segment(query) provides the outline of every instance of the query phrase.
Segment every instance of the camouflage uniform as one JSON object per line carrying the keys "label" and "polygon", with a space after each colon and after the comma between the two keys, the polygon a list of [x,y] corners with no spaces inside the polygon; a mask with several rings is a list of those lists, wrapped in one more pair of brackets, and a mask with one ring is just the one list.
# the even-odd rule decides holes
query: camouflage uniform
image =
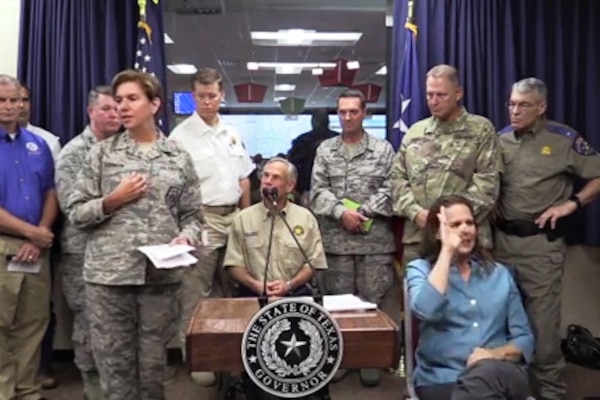
{"label": "camouflage uniform", "polygon": [[[89,233],[75,228],[69,221],[65,220],[60,236],[61,251],[60,266],[59,270],[62,276],[63,293],[67,303],[73,314],[73,327],[72,340],[74,349],[75,363],[81,372],[90,372],[96,370],[89,339],[89,325],[85,309],[85,296],[83,274],[84,255]],[[88,151],[99,141],[88,126],[82,133],[73,139],[65,146],[58,159],[55,175],[56,186],[59,204],[62,212],[66,215],[70,212],[66,207],[68,198],[74,185],[77,174],[84,164]]]}
{"label": "camouflage uniform", "polygon": [[403,241],[404,245],[404,264],[414,258],[418,258],[418,246],[421,240],[421,231],[414,221],[419,211],[430,208],[434,201],[443,195],[458,194],[467,198],[473,203],[479,226],[479,242],[487,248],[492,248],[492,239],[488,216],[498,198],[500,182],[499,170],[501,166],[495,129],[488,119],[468,112],[463,108],[461,116],[451,123],[445,123],[434,117],[430,117],[413,124],[404,137],[393,163],[392,174],[392,187],[394,203],[394,213],[407,219],[404,229]]}
{"label": "camouflage uniform", "polygon": [[[499,228],[507,221],[534,221],[548,208],[563,203],[571,196],[573,189],[572,175],[591,180],[600,177],[600,156],[570,127],[542,119],[529,132],[517,136],[510,126],[502,130],[499,140],[504,167],[499,205]],[[551,238],[542,232],[522,237],[495,229],[495,250],[499,260],[516,268],[518,282],[523,294],[525,305],[536,336],[535,360],[530,369],[540,384],[540,396],[546,400],[566,399],[566,383],[563,375],[565,364],[561,351],[561,296],[566,246],[563,236]],[[563,229],[559,218],[559,230]]]}
{"label": "camouflage uniform", "polygon": [[[92,347],[106,400],[163,399],[167,343],[175,336],[179,314],[180,269],[156,269],[136,248],[143,245],[168,243],[181,233],[196,244],[201,232],[201,201],[199,182],[189,155],[161,136],[156,142],[147,144],[137,143],[126,132],[100,142],[91,149],[83,169],[79,172],[74,189],[68,200],[69,220],[77,228],[91,230],[85,254],[84,277],[86,284],[86,306],[89,313]],[[103,213],[102,199],[115,189],[124,176],[133,172],[148,175],[149,191],[138,199],[125,205],[109,216]]]}
{"label": "camouflage uniform", "polygon": [[[370,301],[380,303],[383,297],[393,283],[393,265],[395,245],[391,224],[391,165],[393,157],[393,149],[389,143],[365,133],[362,141],[350,146],[344,143],[341,136],[325,140],[317,150],[313,170],[311,188],[311,208],[318,218],[321,225],[324,247],[327,254],[328,268],[324,273],[325,288],[331,294],[358,293]],[[351,233],[344,229],[341,222],[342,215],[346,209],[342,203],[344,197],[361,204],[366,213],[374,216],[372,225],[369,232],[364,234]]]}

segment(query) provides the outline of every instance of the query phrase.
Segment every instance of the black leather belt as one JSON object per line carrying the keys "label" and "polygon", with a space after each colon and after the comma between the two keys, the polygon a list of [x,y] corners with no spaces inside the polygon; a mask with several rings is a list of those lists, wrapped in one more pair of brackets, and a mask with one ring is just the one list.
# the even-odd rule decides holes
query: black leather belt
{"label": "black leather belt", "polygon": [[214,206],[203,205],[202,207],[204,211],[215,214],[223,216],[228,215],[232,213],[237,209],[237,205]]}
{"label": "black leather belt", "polygon": [[496,227],[508,235],[512,235],[520,237],[529,237],[544,233],[549,241],[554,241],[564,236],[564,223],[558,221],[554,230],[549,227],[549,220],[544,228],[540,228],[534,221],[524,220],[497,220]]}
{"label": "black leather belt", "polygon": [[0,232],[0,237],[4,237],[21,240],[27,241],[29,239],[23,236],[18,235],[10,234],[4,232]]}

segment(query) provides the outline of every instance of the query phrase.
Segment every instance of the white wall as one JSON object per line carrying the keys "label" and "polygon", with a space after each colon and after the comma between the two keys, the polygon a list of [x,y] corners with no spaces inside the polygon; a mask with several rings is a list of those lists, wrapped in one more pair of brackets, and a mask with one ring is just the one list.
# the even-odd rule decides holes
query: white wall
{"label": "white wall", "polygon": [[20,16],[20,0],[0,0],[0,36],[2,43],[0,47],[0,74],[8,74],[16,77],[17,72],[19,36]]}

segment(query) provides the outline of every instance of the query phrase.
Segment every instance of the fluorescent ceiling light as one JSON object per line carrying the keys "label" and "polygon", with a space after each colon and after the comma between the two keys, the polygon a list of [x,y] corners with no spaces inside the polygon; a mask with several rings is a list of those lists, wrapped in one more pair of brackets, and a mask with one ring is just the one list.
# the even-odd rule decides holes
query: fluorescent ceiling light
{"label": "fluorescent ceiling light", "polygon": [[171,38],[167,33],[164,33],[164,44],[173,44],[174,42]]}
{"label": "fluorescent ceiling light", "polygon": [[274,102],[279,102],[284,100],[288,97],[275,97],[274,100]]}
{"label": "fluorescent ceiling light", "polygon": [[323,73],[323,69],[321,68],[315,68],[313,69],[312,70],[312,75],[319,76],[317,75],[322,75]]}
{"label": "fluorescent ceiling light", "polygon": [[384,66],[382,66],[378,71],[377,70],[375,74],[378,75],[386,75],[387,73],[387,68],[385,64]]}
{"label": "fluorescent ceiling light", "polygon": [[357,70],[360,68],[360,64],[359,61],[349,61],[346,63],[346,67],[350,70]]}
{"label": "fluorescent ceiling light", "polygon": [[316,68],[327,69],[335,68],[337,64],[334,62],[300,62],[296,63],[290,62],[247,62],[247,69],[250,70],[266,69],[271,70],[275,69],[277,73],[285,74],[300,73],[306,69],[312,69]]}
{"label": "fluorescent ceiling light", "polygon": [[275,90],[278,91],[294,91],[296,86],[297,85],[289,84],[279,84],[275,85]]}
{"label": "fluorescent ceiling light", "polygon": [[186,75],[193,74],[197,72],[197,68],[194,65],[190,64],[173,64],[171,65],[167,65],[167,68],[171,71],[176,74]]}
{"label": "fluorescent ceiling light", "polygon": [[255,45],[270,46],[353,46],[362,36],[363,32],[318,32],[314,30],[294,29],[289,30],[269,31],[251,31],[251,39]]}
{"label": "fluorescent ceiling light", "polygon": [[275,69],[276,74],[301,74],[302,70],[302,67],[295,66],[291,65],[283,65],[281,66],[277,66]]}

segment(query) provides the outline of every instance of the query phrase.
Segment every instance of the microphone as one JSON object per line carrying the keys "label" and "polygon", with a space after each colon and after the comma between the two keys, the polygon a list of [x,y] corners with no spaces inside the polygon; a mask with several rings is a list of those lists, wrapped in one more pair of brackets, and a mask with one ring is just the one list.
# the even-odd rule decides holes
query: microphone
{"label": "microphone", "polygon": [[[316,270],[310,260],[293,231],[282,212],[281,212],[277,206],[278,190],[277,188],[273,188],[269,189],[265,188],[263,191],[263,196],[273,201],[274,209],[276,215],[280,217],[294,241],[297,247],[301,252],[305,263],[310,267],[313,273],[313,279],[317,280],[316,279]],[[313,299],[320,305],[323,305],[323,297],[322,292],[318,288],[316,283],[315,285],[311,285]],[[265,283],[266,286],[266,280]]]}
{"label": "microphone", "polygon": [[[271,253],[272,244],[273,240],[273,235],[275,219],[274,215],[270,213],[271,219],[272,217],[271,224],[268,245],[266,258],[265,262],[263,282],[263,287],[262,294],[258,297],[259,305],[261,308],[265,307],[268,303],[267,291],[268,273],[268,269]],[[278,192],[277,188],[263,188],[262,191],[263,198],[266,200],[271,200],[273,203],[273,208],[277,209],[277,202]]]}
{"label": "microphone", "polygon": [[[264,269],[263,286],[262,294],[258,298],[260,308],[264,307],[268,304],[267,289],[268,273],[268,269],[271,253],[275,220],[275,216],[271,215],[272,220],[271,221],[270,231],[267,252]],[[265,191],[263,188],[263,195]]]}
{"label": "microphone", "polygon": [[272,204],[275,208],[277,205],[277,201],[279,193],[277,188],[263,188],[262,191],[263,198],[267,199],[265,200],[269,200],[274,204]]}

